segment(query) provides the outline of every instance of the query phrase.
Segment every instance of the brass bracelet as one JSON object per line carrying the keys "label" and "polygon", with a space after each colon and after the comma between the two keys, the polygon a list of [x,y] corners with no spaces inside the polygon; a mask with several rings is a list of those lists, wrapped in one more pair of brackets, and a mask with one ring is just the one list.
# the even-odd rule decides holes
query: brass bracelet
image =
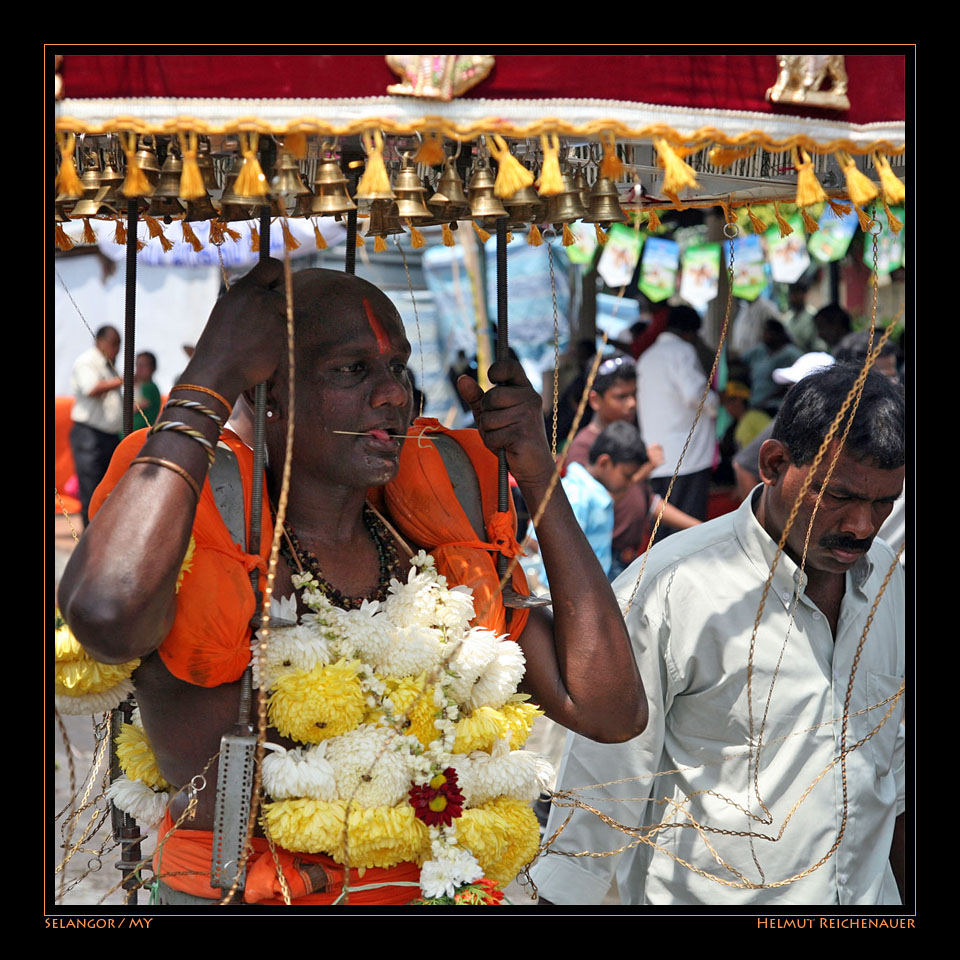
{"label": "brass bracelet", "polygon": [[224,397],[212,389],[198,385],[182,383],[178,383],[171,388],[170,393],[186,390],[204,393],[218,400],[224,407],[227,411],[227,419],[232,414],[232,405],[228,403]]}
{"label": "brass bracelet", "polygon": [[178,407],[186,409],[191,409],[212,419],[216,424],[219,430],[222,430],[224,423],[223,419],[213,411],[206,407],[197,401],[184,399],[171,398],[166,402],[165,407]]}
{"label": "brass bracelet", "polygon": [[149,432],[148,436],[163,432],[171,431],[185,435],[195,440],[203,446],[208,458],[211,467],[215,461],[215,449],[213,443],[199,431],[180,421],[165,420],[156,422]]}
{"label": "brass bracelet", "polygon": [[199,485],[193,476],[182,466],[172,461],[158,457],[144,456],[135,458],[131,461],[131,465],[136,464],[149,464],[164,467],[176,473],[184,479],[189,485],[195,494],[198,502],[201,495],[201,490]]}

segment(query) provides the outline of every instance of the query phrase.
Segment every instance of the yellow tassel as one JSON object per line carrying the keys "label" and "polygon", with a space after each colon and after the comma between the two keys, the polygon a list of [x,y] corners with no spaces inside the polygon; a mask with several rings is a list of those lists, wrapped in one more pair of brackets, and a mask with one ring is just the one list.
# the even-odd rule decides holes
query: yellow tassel
{"label": "yellow tassel", "polygon": [[189,243],[195,252],[200,253],[203,249],[203,245],[188,222],[184,219],[181,223],[182,233],[184,242]]}
{"label": "yellow tassel", "polygon": [[600,177],[616,180],[623,174],[624,164],[619,158],[616,152],[615,138],[612,133],[608,132],[600,135],[603,146],[603,157],[600,167]]}
{"label": "yellow tassel", "polygon": [[513,242],[514,236],[512,232],[507,232],[505,240],[507,244],[509,244]]}
{"label": "yellow tassel", "polygon": [[753,212],[752,208],[748,204],[747,209],[748,216],[755,234],[764,234],[767,228],[761,219]]}
{"label": "yellow tassel", "polygon": [[313,227],[314,231],[316,248],[319,250],[327,249],[327,244],[321,232],[317,223],[313,221]]}
{"label": "yellow tassel", "polygon": [[793,233],[793,228],[783,217],[780,211],[779,203],[775,203],[774,206],[776,220],[779,230],[779,234],[780,238],[784,238]]}
{"label": "yellow tassel", "polygon": [[812,162],[808,154],[804,151],[794,147],[792,152],[794,165],[798,172],[796,203],[797,207],[802,207],[818,203],[826,202],[827,196],[819,182],[814,171]]}
{"label": "yellow tassel", "polygon": [[875,153],[873,158],[875,167],[879,174],[885,200],[888,204],[895,205],[905,203],[905,186],[893,172],[887,159],[879,153]]}
{"label": "yellow tassel", "polygon": [[490,238],[491,234],[479,226],[477,222],[473,220],[473,226],[477,235],[482,243],[486,243]]}
{"label": "yellow tassel", "polygon": [[410,230],[411,240],[411,244],[414,249],[419,249],[423,247],[426,242],[422,234],[413,224],[408,222],[408,226]]}
{"label": "yellow tassel", "polygon": [[872,220],[871,216],[858,205],[854,204],[854,208],[856,211],[861,229],[865,232],[869,229]]}
{"label": "yellow tassel", "polygon": [[74,243],[64,230],[61,224],[57,223],[55,226],[55,245],[62,251],[68,251],[74,247]]}
{"label": "yellow tassel", "polygon": [[745,159],[753,155],[757,149],[757,145],[748,148],[724,147],[717,145],[709,151],[708,158],[711,164],[721,169],[731,165],[738,160]]}
{"label": "yellow tassel", "polygon": [[251,252],[259,252],[260,246],[260,239],[257,227],[251,224],[250,231],[250,238],[251,242],[250,247]]}
{"label": "yellow tassel", "polygon": [[595,229],[596,237],[598,244],[603,245],[608,242],[608,237],[605,231],[604,232],[599,223],[595,223]]}
{"label": "yellow tassel", "polygon": [[182,169],[179,190],[179,197],[189,200],[204,197],[206,193],[201,173],[197,162],[198,148],[198,139],[195,131],[179,131],[179,137],[182,159]]}
{"label": "yellow tassel", "polygon": [[563,192],[562,177],[559,164],[559,137],[554,133],[549,141],[546,134],[541,135],[541,144],[543,155],[543,159],[540,176],[536,181],[539,196],[550,196],[557,195]]}
{"label": "yellow tassel", "polygon": [[361,233],[357,232],[356,235],[356,246],[361,247],[367,245],[364,237]]}
{"label": "yellow tassel", "polygon": [[234,192],[242,196],[265,196],[268,192],[268,187],[265,176],[256,155],[259,139],[259,134],[255,132],[248,133],[238,132],[238,139],[240,148],[244,161],[235,182]]}
{"label": "yellow tassel", "polygon": [[161,233],[159,240],[163,253],[167,253],[174,246],[173,242],[168,239],[165,235]]}
{"label": "yellow tassel", "polygon": [[298,159],[302,160],[306,157],[307,149],[307,135],[300,132],[286,133],[283,139],[283,148],[288,152]]}
{"label": "yellow tassel", "polygon": [[648,232],[655,232],[659,230],[661,226],[661,222],[656,209],[652,208],[649,211],[647,226]]}
{"label": "yellow tassel", "polygon": [[806,233],[811,234],[817,232],[819,229],[819,225],[817,221],[815,221],[805,208],[800,210]]}
{"label": "yellow tassel", "polygon": [[218,246],[222,244],[225,240],[224,233],[224,224],[220,221],[215,219],[210,222],[209,242]]}
{"label": "yellow tassel", "polygon": [[450,247],[454,246],[456,242],[449,223],[444,223],[442,226],[442,241],[444,246]]}
{"label": "yellow tassel", "polygon": [[284,246],[285,250],[292,251],[300,248],[301,244],[293,235],[289,227],[288,220],[284,217],[281,221],[281,225],[284,241]]}
{"label": "yellow tassel", "polygon": [[375,236],[374,249],[375,252],[384,252],[387,250],[387,246],[385,237],[380,235]]}
{"label": "yellow tassel", "polygon": [[832,199],[828,199],[828,204],[834,215],[838,218],[842,218],[851,212],[852,207]]}
{"label": "yellow tassel", "polygon": [[127,241],[127,232],[122,220],[117,218],[114,237],[114,242],[119,245],[125,245]]}
{"label": "yellow tassel", "polygon": [[241,239],[241,234],[224,223],[223,228],[224,234],[232,239],[234,243],[238,243]]}
{"label": "yellow tassel", "polygon": [[572,245],[577,241],[570,229],[568,224],[564,221],[563,225],[562,236],[562,246],[568,246]]}
{"label": "yellow tassel", "polygon": [[367,155],[365,170],[357,186],[356,198],[364,198],[372,195],[385,194],[393,196],[383,158],[383,139],[380,130],[375,130],[372,139],[368,132],[363,132],[363,142]]}
{"label": "yellow tassel", "polygon": [[84,242],[88,244],[93,244],[97,242],[97,236],[93,229],[89,218],[84,218]]}
{"label": "yellow tassel", "polygon": [[162,227],[157,219],[144,213],[142,215],[143,219],[147,225],[150,237],[152,238],[164,235],[163,233]]}
{"label": "yellow tassel", "polygon": [[660,164],[665,171],[662,189],[666,195],[677,195],[687,187],[695,188],[699,187],[695,172],[682,158],[677,151],[664,138],[659,137],[652,139],[659,157]]}
{"label": "yellow tassel", "polygon": [[494,133],[492,141],[489,135],[485,138],[491,154],[498,163],[498,169],[494,189],[495,195],[502,199],[512,198],[521,188],[530,186],[534,181],[534,174],[523,166],[518,159],[511,154],[504,138]]}
{"label": "yellow tassel", "polygon": [[75,140],[75,135],[71,133],[56,134],[61,156],[60,170],[55,181],[55,196],[64,195],[70,198],[81,198],[84,192],[82,182],[78,176],[74,160]]}
{"label": "yellow tassel", "polygon": [[537,225],[532,223],[527,239],[528,245],[535,246],[540,246],[543,242],[542,236]]}
{"label": "yellow tassel", "polygon": [[127,167],[125,179],[121,189],[124,196],[130,198],[148,196],[153,192],[153,188],[143,171],[136,162],[137,138],[135,133],[121,134],[119,136],[127,161]]}
{"label": "yellow tassel", "polygon": [[889,228],[894,235],[899,234],[903,227],[903,223],[893,214],[886,200],[884,200],[883,204],[887,219]]}
{"label": "yellow tassel", "polygon": [[426,136],[421,143],[419,148],[413,159],[415,163],[433,167],[442,164],[445,158],[442,135],[435,132]]}
{"label": "yellow tassel", "polygon": [[672,208],[681,211],[685,208],[676,194],[665,190],[664,193],[672,202]]}
{"label": "yellow tassel", "polygon": [[868,203],[878,195],[878,189],[864,173],[859,170],[853,157],[842,151],[838,151],[837,158],[845,174],[848,196],[853,203],[862,206]]}

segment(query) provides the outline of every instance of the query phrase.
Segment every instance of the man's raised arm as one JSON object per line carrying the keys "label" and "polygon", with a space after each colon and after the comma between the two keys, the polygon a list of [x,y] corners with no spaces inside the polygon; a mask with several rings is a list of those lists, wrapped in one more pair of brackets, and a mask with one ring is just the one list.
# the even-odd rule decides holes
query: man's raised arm
{"label": "man's raised arm", "polygon": [[[528,664],[523,685],[552,719],[589,738],[605,742],[621,742],[641,734],[647,722],[647,702],[626,629],[611,588],[570,507],[561,486],[557,484],[538,526],[537,536],[551,586],[553,616],[541,609],[534,609],[520,640]],[[470,404],[483,439],[491,451],[505,450],[509,467],[533,516],[544,498],[555,466],[543,430],[540,401],[517,361],[497,361],[488,373],[495,386],[485,393],[471,378],[461,377],[457,385],[463,399]]]}
{"label": "man's raised arm", "polygon": [[[118,455],[147,461],[134,463],[116,484],[72,554],[58,589],[61,610],[79,642],[96,658],[109,664],[147,655],[157,648],[172,627],[176,609],[176,579],[188,546],[198,500],[197,492],[205,481],[209,463],[205,445],[185,433],[167,430],[150,435],[144,444],[141,434],[127,438]],[[283,282],[281,263],[268,259],[239,281],[216,305],[180,383],[205,387],[232,404],[243,390],[269,377],[275,369],[283,346],[282,296],[273,289]],[[185,407],[165,408],[159,419],[181,422],[200,434],[215,448],[220,431],[215,421],[205,413]],[[212,395],[204,391],[177,390],[177,398],[196,401],[225,420],[229,411]],[[130,444],[142,443],[142,449],[131,451]]]}

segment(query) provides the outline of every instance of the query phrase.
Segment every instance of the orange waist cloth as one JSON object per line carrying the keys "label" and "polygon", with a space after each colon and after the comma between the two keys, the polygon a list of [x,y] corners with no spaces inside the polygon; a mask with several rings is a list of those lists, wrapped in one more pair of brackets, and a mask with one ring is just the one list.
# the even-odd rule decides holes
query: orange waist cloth
{"label": "orange waist cloth", "polygon": [[[172,889],[195,896],[219,900],[223,893],[209,884],[212,853],[212,832],[178,828],[159,846],[174,825],[169,810],[158,828],[158,850],[153,857],[156,876]],[[276,853],[294,905],[332,905],[342,892],[345,868],[327,856],[295,853],[276,846]],[[405,862],[391,868],[367,868],[361,877],[357,869],[350,869],[349,905],[403,905],[420,896],[419,881],[420,868],[415,863]],[[284,901],[274,859],[264,838],[254,837],[252,841],[254,851],[247,863],[244,902],[271,905],[283,905]],[[307,864],[321,864],[329,880],[326,891],[310,893],[310,881],[302,867]]]}

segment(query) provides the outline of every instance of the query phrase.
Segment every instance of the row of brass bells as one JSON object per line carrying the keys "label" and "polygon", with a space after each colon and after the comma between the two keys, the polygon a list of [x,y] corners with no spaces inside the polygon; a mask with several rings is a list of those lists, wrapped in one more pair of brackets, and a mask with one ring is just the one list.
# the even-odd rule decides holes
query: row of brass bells
{"label": "row of brass bells", "polygon": [[427,202],[429,207],[439,222],[455,222],[466,217],[470,210],[470,204],[463,190],[462,182],[457,172],[452,158],[447,157],[444,161],[444,168],[436,191]]}
{"label": "row of brass bells", "polygon": [[81,179],[84,189],[84,195],[74,206],[71,212],[73,218],[87,218],[99,216],[115,217],[118,210],[107,201],[107,197],[111,192],[111,183],[102,184],[99,166],[99,158],[95,151],[89,151]]}
{"label": "row of brass bells", "polygon": [[584,222],[591,223],[599,223],[605,227],[614,222],[625,222],[629,219],[620,206],[619,195],[615,182],[599,175],[593,189],[589,195],[589,207],[588,214],[583,217]]}
{"label": "row of brass bells", "polygon": [[468,190],[468,196],[470,208],[470,218],[485,228],[494,228],[496,220],[509,216],[506,210],[494,191],[495,179],[485,160],[481,158],[471,179]]}

